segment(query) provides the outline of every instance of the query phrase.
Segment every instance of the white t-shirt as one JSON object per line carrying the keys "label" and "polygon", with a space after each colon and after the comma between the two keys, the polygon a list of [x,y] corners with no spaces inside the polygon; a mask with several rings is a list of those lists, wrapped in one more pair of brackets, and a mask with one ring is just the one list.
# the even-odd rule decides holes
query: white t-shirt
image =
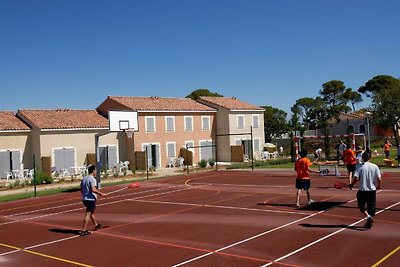
{"label": "white t-shirt", "polygon": [[82,196],[82,200],[94,201],[97,200],[97,194],[91,191],[93,186],[95,187],[97,186],[97,182],[95,178],[91,175],[87,175],[82,179],[81,184]]}
{"label": "white t-shirt", "polygon": [[359,181],[359,190],[364,191],[376,191],[376,186],[379,178],[381,178],[381,174],[378,166],[375,164],[368,161],[357,165],[354,175]]}

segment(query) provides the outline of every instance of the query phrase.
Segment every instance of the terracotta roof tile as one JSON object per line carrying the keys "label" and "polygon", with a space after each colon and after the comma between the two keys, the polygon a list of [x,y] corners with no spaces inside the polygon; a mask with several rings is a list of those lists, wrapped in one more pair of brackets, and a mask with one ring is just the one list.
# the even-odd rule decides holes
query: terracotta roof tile
{"label": "terracotta roof tile", "polygon": [[104,128],[108,128],[108,120],[99,114],[98,114],[96,110],[81,110],[59,109],[53,110],[19,110],[17,114],[20,118],[24,120],[31,126],[35,126],[41,129],[72,129],[83,128],[87,129]]}
{"label": "terracotta roof tile", "polygon": [[206,102],[231,110],[265,110],[259,106],[258,106],[239,100],[235,97],[207,97],[203,96],[199,98]]}
{"label": "terracotta roof tile", "polygon": [[19,131],[24,130],[22,131],[30,130],[30,128],[24,123],[19,119],[18,119],[12,111],[0,111],[0,131]]}
{"label": "terracotta roof tile", "polygon": [[122,109],[142,111],[216,111],[212,108],[199,103],[189,98],[148,97],[132,97],[110,96],[97,108],[103,113],[105,113],[105,109]]}

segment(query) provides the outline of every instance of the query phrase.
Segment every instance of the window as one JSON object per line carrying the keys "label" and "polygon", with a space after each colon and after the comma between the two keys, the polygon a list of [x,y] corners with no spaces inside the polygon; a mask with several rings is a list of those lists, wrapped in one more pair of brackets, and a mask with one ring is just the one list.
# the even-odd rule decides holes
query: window
{"label": "window", "polygon": [[237,118],[237,125],[238,129],[243,129],[245,128],[244,121],[244,116],[242,115],[238,115]]}
{"label": "window", "polygon": [[213,159],[213,149],[212,145],[213,145],[212,141],[200,141],[200,159],[208,160]]}
{"label": "window", "polygon": [[166,128],[166,132],[175,132],[175,117],[171,116],[169,116],[165,118],[166,127],[164,128]]}
{"label": "window", "polygon": [[4,178],[8,177],[6,176],[7,172],[14,170],[20,170],[21,168],[21,151],[13,151],[9,150],[7,151],[1,151],[0,154],[0,178]]}
{"label": "window", "polygon": [[167,158],[171,158],[176,157],[176,147],[175,142],[168,142],[166,143],[167,153]]}
{"label": "window", "polygon": [[99,149],[100,162],[101,162],[102,169],[110,169],[117,165],[118,161],[117,154],[117,147],[113,145],[111,146],[100,146]]}
{"label": "window", "polygon": [[260,150],[260,140],[258,139],[253,139],[254,143],[253,150],[253,152],[259,152]]}
{"label": "window", "polygon": [[259,128],[259,115],[253,115],[252,118],[252,124],[253,128]]}
{"label": "window", "polygon": [[352,124],[348,125],[348,133],[350,134],[354,133],[354,125],[350,125]]}
{"label": "window", "polygon": [[366,126],[363,124],[362,123],[359,127],[359,133],[366,133]]}
{"label": "window", "polygon": [[210,129],[210,116],[203,116],[201,117],[202,121],[202,130],[205,131],[211,130]]}
{"label": "window", "polygon": [[184,119],[184,125],[185,131],[193,131],[193,117],[191,116],[185,116]]}
{"label": "window", "polygon": [[194,141],[185,141],[185,148],[188,147],[188,150],[193,152],[193,154],[195,150],[194,147]]}
{"label": "window", "polygon": [[150,117],[145,117],[145,121],[146,125],[145,124],[146,132],[151,133],[156,131],[155,124],[155,117],[153,116],[148,116]]}
{"label": "window", "polygon": [[65,171],[70,172],[72,167],[73,169],[75,166],[75,149],[73,148],[61,148],[57,149],[54,149],[53,156],[54,154],[54,163],[55,171],[62,173]]}

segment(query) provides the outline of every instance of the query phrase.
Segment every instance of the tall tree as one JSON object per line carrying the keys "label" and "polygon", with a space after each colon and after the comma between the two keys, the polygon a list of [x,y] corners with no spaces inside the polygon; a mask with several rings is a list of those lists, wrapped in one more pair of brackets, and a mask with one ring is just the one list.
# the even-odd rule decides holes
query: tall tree
{"label": "tall tree", "polygon": [[378,75],[371,79],[358,89],[358,92],[365,94],[367,97],[371,98],[371,102],[372,120],[379,125],[385,129],[392,129],[395,139],[397,147],[399,144],[399,138],[398,134],[400,119],[400,80],[394,77],[387,75]]}
{"label": "tall tree", "polygon": [[348,92],[346,95],[345,92],[352,89],[345,87],[344,82],[337,80],[333,80],[322,84],[322,88],[319,93],[323,98],[324,102],[327,104],[328,108],[329,117],[338,119],[341,112],[346,112],[351,110],[347,105],[348,101],[349,103]]}
{"label": "tall tree", "polygon": [[350,88],[347,88],[343,95],[344,95],[345,99],[347,99],[350,103],[352,105],[352,109],[354,113],[356,111],[355,106],[356,103],[358,103],[362,102],[362,98],[361,94],[356,91]]}
{"label": "tall tree", "polygon": [[286,133],[289,131],[289,127],[287,121],[286,122],[287,113],[279,109],[271,107],[272,106],[262,106],[263,109],[264,107],[264,121],[265,139],[267,142],[271,142],[272,138],[279,135]]}
{"label": "tall tree", "polygon": [[196,100],[201,96],[208,96],[223,97],[223,95],[217,93],[211,92],[207,89],[197,89],[193,91],[188,95],[187,94],[186,98],[190,98],[194,100]]}

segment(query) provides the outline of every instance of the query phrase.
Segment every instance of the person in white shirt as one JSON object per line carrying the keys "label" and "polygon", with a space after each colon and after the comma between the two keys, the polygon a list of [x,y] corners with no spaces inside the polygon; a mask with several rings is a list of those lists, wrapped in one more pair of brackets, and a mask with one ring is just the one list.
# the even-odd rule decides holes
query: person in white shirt
{"label": "person in white shirt", "polygon": [[[366,215],[366,224],[363,226],[368,229],[372,227],[376,209],[376,190],[379,190],[381,187],[381,173],[378,166],[375,164],[370,162],[371,156],[370,151],[367,151],[362,154],[363,163],[357,165],[352,182],[348,185],[351,190],[355,184],[359,181],[359,188],[357,194],[357,201],[358,207],[361,212]],[[365,209],[365,205],[367,205],[367,209]]]}

